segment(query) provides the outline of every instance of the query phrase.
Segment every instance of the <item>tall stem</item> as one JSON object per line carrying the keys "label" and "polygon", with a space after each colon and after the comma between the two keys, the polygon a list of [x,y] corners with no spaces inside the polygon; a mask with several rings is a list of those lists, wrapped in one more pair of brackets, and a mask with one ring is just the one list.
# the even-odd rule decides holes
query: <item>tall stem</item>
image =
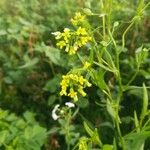
{"label": "tall stem", "polygon": [[122,37],[122,51],[124,49],[125,45],[125,37],[130,28],[134,25],[134,19],[135,19],[134,17],[131,23],[127,28],[123,34]]}
{"label": "tall stem", "polygon": [[105,39],[106,31],[105,23],[106,25],[105,18],[104,9],[104,5],[103,0],[100,0],[101,7],[103,15],[102,13],[102,18],[103,32],[103,39]]}
{"label": "tall stem", "polygon": [[69,129],[71,117],[71,113],[69,109],[69,114],[66,119],[66,131],[67,129],[66,133],[67,131],[66,137],[67,135],[66,140],[67,146],[67,150],[70,150],[70,141],[67,139],[70,139],[70,133]]}
{"label": "tall stem", "polygon": [[117,130],[117,131],[121,144],[123,150],[127,150],[126,149],[125,145],[124,140],[121,133],[119,122],[118,118],[116,118],[115,122]]}

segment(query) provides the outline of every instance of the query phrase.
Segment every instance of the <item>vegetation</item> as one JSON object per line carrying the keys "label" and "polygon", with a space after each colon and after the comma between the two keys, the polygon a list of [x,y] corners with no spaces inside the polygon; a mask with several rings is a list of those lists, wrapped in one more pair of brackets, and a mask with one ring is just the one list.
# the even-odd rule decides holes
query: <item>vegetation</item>
{"label": "vegetation", "polygon": [[149,52],[150,48],[150,34],[149,30],[150,26],[150,2],[147,0],[104,0],[54,0],[1,0],[0,3],[0,149],[5,150],[54,150],[58,149],[63,150],[146,150],[150,149],[150,111],[149,107],[150,71],[150,56]]}

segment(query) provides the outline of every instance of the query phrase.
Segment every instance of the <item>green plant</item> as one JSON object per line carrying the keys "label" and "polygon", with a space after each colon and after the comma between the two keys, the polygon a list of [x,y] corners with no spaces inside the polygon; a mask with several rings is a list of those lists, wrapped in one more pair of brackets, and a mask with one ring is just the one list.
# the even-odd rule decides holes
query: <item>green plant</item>
{"label": "green plant", "polygon": [[[118,22],[113,22],[112,18],[113,12],[113,8],[114,4],[112,0],[105,1],[101,0],[100,1],[101,14],[94,13],[89,9],[87,9],[83,12],[87,14],[87,16],[76,13],[74,17],[71,20],[73,26],[71,29],[65,28],[63,32],[57,32],[53,33],[56,37],[58,47],[63,50],[64,49],[72,58],[77,56],[80,61],[80,65],[73,67],[66,75],[62,77],[61,87],[62,89],[59,95],[70,96],[74,102],[80,101],[80,96],[86,96],[86,93],[83,94],[83,88],[86,88],[85,81],[90,80],[102,93],[103,97],[103,101],[96,103],[104,109],[104,112],[109,114],[108,121],[112,125],[113,131],[113,138],[110,145],[109,143],[103,144],[103,137],[99,135],[97,127],[94,131],[88,126],[87,122],[83,124],[85,128],[90,137],[81,137],[78,144],[74,149],[84,150],[98,148],[96,149],[110,150],[114,149],[116,150],[120,148],[124,150],[131,149],[139,150],[144,149],[144,143],[147,138],[150,137],[149,122],[148,95],[147,88],[143,82],[143,86],[136,86],[138,87],[132,85],[149,55],[148,56],[149,47],[146,48],[146,45],[142,46],[136,50],[134,54],[131,59],[128,55],[126,55],[128,47],[127,46],[126,36],[129,31],[133,26],[138,24],[141,20],[144,12],[146,8],[150,5],[150,2],[146,3],[142,0],[138,4],[133,16],[129,24],[124,30],[118,40],[116,39],[117,31],[119,24]],[[138,88],[143,89],[143,102],[141,112],[137,115],[136,109],[132,115],[130,122],[134,127],[129,131],[123,134],[121,128],[122,124],[122,117],[120,114],[122,110],[122,105],[125,100],[125,93],[132,89]],[[88,22],[88,18],[93,18],[91,17],[96,17],[101,19],[101,26],[92,28],[94,27]],[[123,69],[126,68],[130,69],[129,67],[134,68],[130,77],[123,77],[127,74],[124,74]],[[127,60],[131,62],[130,67],[123,62]],[[81,74],[86,78],[82,77],[82,82],[80,79]],[[79,87],[82,86],[82,93]]]}
{"label": "green plant", "polygon": [[[34,106],[34,101],[41,102],[47,104],[48,97],[46,96],[48,92],[41,90],[48,81],[52,79],[55,75],[55,73],[62,73],[58,71],[60,69],[53,69],[56,67],[62,69],[64,65],[60,61],[60,55],[59,51],[52,46],[54,42],[51,33],[52,31],[63,28],[61,27],[66,24],[66,21],[73,12],[79,8],[73,7],[79,3],[74,0],[72,1],[64,0],[63,3],[59,0],[55,1],[52,0],[48,1],[33,0],[29,1],[23,0],[11,0],[13,1],[2,0],[0,3],[0,16],[1,14],[0,23],[0,87],[0,97],[3,108],[4,107],[7,109],[16,110],[19,112],[24,111],[29,108],[27,106],[25,107],[25,100],[22,95],[26,95],[28,101],[32,101]],[[11,103],[11,108],[6,104]],[[41,83],[36,81],[41,80]],[[83,5],[81,2],[79,5]],[[24,108],[21,108],[22,105]],[[49,47],[51,44],[51,48]],[[63,19],[66,18],[66,20]]]}
{"label": "green plant", "polygon": [[50,133],[59,133],[59,135],[63,135],[65,137],[65,141],[67,146],[67,150],[70,150],[70,147],[74,145],[77,141],[79,137],[80,133],[76,131],[78,130],[77,129],[76,126],[72,124],[72,122],[76,115],[79,110],[75,108],[74,110],[75,105],[74,104],[70,102],[66,102],[64,107],[63,105],[63,107],[58,104],[55,106],[52,112],[52,117],[54,120],[58,120],[59,126],[60,127],[55,127],[53,130],[53,127],[50,131]]}
{"label": "green plant", "polygon": [[46,129],[45,128],[40,126],[38,122],[36,121],[33,113],[29,112],[25,112],[23,115],[23,117],[17,117],[15,114],[11,113],[8,111],[0,109],[0,149],[9,150],[40,150],[42,146],[46,143],[47,133]]}

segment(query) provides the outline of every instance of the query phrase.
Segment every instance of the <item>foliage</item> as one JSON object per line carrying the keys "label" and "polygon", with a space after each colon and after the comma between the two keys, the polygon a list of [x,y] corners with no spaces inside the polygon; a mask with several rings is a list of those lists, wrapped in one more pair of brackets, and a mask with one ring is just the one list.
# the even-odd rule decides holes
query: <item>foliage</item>
{"label": "foliage", "polygon": [[18,117],[14,114],[7,111],[5,111],[1,109],[0,112],[0,147],[1,149],[12,150],[40,150],[40,149],[45,142],[47,137],[47,133],[45,128],[41,127],[35,120],[33,113],[29,112],[25,112],[23,116],[24,117]]}
{"label": "foliage", "polygon": [[[3,0],[0,3],[1,10],[0,11],[1,16],[0,21],[0,68],[1,66],[0,74],[1,84],[0,88],[1,94],[0,96],[1,102],[5,108],[21,111],[24,104],[24,110],[28,108],[25,101],[39,101],[44,103],[45,99],[47,100],[48,98],[44,96],[45,92],[41,90],[45,85],[47,80],[53,79],[55,72],[59,74],[59,69],[54,70],[55,66],[63,66],[62,62],[64,62],[60,60],[60,52],[52,46],[53,40],[49,38],[51,38],[51,32],[63,26],[73,11],[75,10],[74,5],[76,5],[76,1],[71,1],[65,0],[64,3],[57,1],[39,1],[31,0],[30,2],[25,0],[15,0],[11,1]],[[7,104],[12,102],[11,108]],[[36,81],[41,80],[41,83]],[[18,109],[21,108],[21,110]]]}
{"label": "foliage", "polygon": [[[126,55],[128,47],[126,39],[126,36],[131,27],[138,24],[142,17],[145,10],[150,4],[150,2],[139,1],[137,8],[133,14],[132,18],[128,25],[124,30],[119,37],[121,41],[116,38],[117,30],[119,23],[115,21],[111,18],[114,10],[113,9],[114,4],[112,0],[105,1],[101,0],[100,3],[101,12],[100,15],[91,11],[90,9],[86,9],[87,16],[77,13],[75,15],[71,20],[73,27],[73,31],[65,28],[63,32],[56,31],[54,34],[57,41],[57,45],[60,49],[64,49],[65,52],[69,52],[69,55],[77,55],[81,65],[75,67],[73,66],[70,70],[67,75],[62,77],[61,86],[62,90],[59,95],[69,96],[75,102],[79,100],[77,97],[77,92],[81,93],[79,87],[81,83],[78,77],[79,75],[83,75],[86,79],[82,77],[85,81],[89,80],[101,91],[101,95],[103,95],[103,102],[100,102],[100,104],[103,109],[103,113],[107,113],[104,115],[110,117],[103,120],[107,121],[112,127],[114,135],[109,143],[103,143],[103,136],[99,136],[98,130],[96,127],[93,131],[85,122],[84,126],[86,130],[90,137],[81,137],[78,142],[74,149],[85,150],[89,149],[90,150],[96,148],[101,149],[116,150],[120,148],[124,150],[129,149],[134,149],[139,150],[144,149],[144,144],[146,139],[150,137],[149,122],[148,96],[148,92],[143,80],[143,87],[139,86],[137,87],[143,89],[143,100],[142,107],[139,114],[137,115],[136,109],[133,109],[132,116],[130,122],[134,126],[126,133],[122,134],[121,125],[125,123],[122,122],[122,116],[120,115],[123,106],[122,103],[125,99],[125,93],[129,91],[131,87],[135,89],[133,82],[138,75],[143,65],[148,57],[149,47],[146,48],[146,45],[143,45],[137,49],[131,59]],[[93,28],[92,22],[88,22],[88,18],[93,17],[101,17],[102,26]],[[126,66],[129,71],[131,66],[131,68],[135,68],[131,76],[124,78],[123,70]],[[123,62],[126,61],[131,62],[130,67]],[[81,94],[81,96],[86,96],[86,92],[85,94]],[[87,40],[87,36],[91,39]],[[85,49],[81,47],[85,45]],[[124,56],[121,60],[121,55]],[[70,93],[65,92],[70,90]],[[82,51],[87,51],[87,53]],[[78,43],[81,42],[81,45]],[[73,80],[72,82],[69,80]],[[132,117],[134,114],[134,118]],[[85,38],[86,40],[82,39]]]}

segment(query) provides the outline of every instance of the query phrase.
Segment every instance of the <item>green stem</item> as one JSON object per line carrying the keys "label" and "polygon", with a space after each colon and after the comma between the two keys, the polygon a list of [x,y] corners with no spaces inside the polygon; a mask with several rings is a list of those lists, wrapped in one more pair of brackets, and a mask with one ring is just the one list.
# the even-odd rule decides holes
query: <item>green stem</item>
{"label": "green stem", "polygon": [[[101,14],[103,15],[102,18],[103,31],[103,39],[105,39],[106,32],[105,23],[106,25],[105,20],[105,14]],[[102,11],[104,10],[104,7],[103,0],[100,0],[101,7]],[[103,12],[103,13],[104,13],[105,12]]]}
{"label": "green stem", "polygon": [[116,65],[118,72],[118,74],[116,78],[117,78],[119,82],[120,89],[122,92],[123,87],[122,89],[122,82],[120,73],[120,69],[119,58],[120,52],[118,50],[117,45],[115,39],[114,39],[112,34],[110,30],[108,30],[109,35],[114,45],[116,54]]}
{"label": "green stem", "polygon": [[122,36],[122,51],[124,49],[125,45],[125,37],[130,28],[134,25],[134,18],[133,18],[130,25],[129,25],[125,31]]}
{"label": "green stem", "polygon": [[150,4],[150,2],[148,2],[144,7],[142,10],[142,13]]}
{"label": "green stem", "polygon": [[[136,89],[143,89],[143,87],[132,85],[134,86],[129,86],[125,89],[127,90]],[[145,87],[148,89],[150,89],[150,86]]]}
{"label": "green stem", "polygon": [[105,16],[102,17],[103,21],[103,36],[105,40],[106,31],[105,26]]}
{"label": "green stem", "polygon": [[121,144],[123,150],[126,150],[125,145],[125,143],[121,133],[119,122],[117,117],[115,121],[116,125],[117,131]]}
{"label": "green stem", "polygon": [[[130,28],[133,26],[136,20],[136,18],[139,18],[138,14],[137,16],[136,16],[132,19],[131,23],[127,28],[123,34],[122,39],[122,50],[124,48],[125,44],[125,37]],[[141,14],[150,4],[150,2],[148,2],[141,11]]]}
{"label": "green stem", "polygon": [[126,91],[127,90],[129,86],[133,81],[136,77],[139,71],[139,68],[138,68],[135,73],[129,81],[125,86],[124,91]]}
{"label": "green stem", "polygon": [[108,30],[109,35],[113,43],[116,50],[117,50],[117,45],[115,39],[114,39],[112,34],[110,30]]}
{"label": "green stem", "polygon": [[69,129],[71,117],[71,112],[69,110],[69,115],[67,116],[66,123],[66,136],[67,142],[66,140],[67,146],[67,150],[70,150],[70,144],[68,140],[69,138],[70,140],[70,133]]}
{"label": "green stem", "polygon": [[53,75],[55,76],[56,72],[55,74],[55,71],[54,67],[51,61],[49,61],[50,67]]}
{"label": "green stem", "polygon": [[112,4],[112,0],[108,0],[107,3],[108,5],[109,3],[109,7],[107,7],[107,13],[108,11],[107,20],[107,27],[108,33],[111,29],[111,20],[112,8],[113,8]]}
{"label": "green stem", "polygon": [[122,150],[126,150],[125,142],[124,141],[121,131],[120,127],[120,123],[119,120],[120,122],[119,117],[119,109],[121,98],[123,93],[121,89],[118,94],[117,100],[117,104],[116,115],[115,123],[116,125],[117,131],[119,138],[122,148]]}

